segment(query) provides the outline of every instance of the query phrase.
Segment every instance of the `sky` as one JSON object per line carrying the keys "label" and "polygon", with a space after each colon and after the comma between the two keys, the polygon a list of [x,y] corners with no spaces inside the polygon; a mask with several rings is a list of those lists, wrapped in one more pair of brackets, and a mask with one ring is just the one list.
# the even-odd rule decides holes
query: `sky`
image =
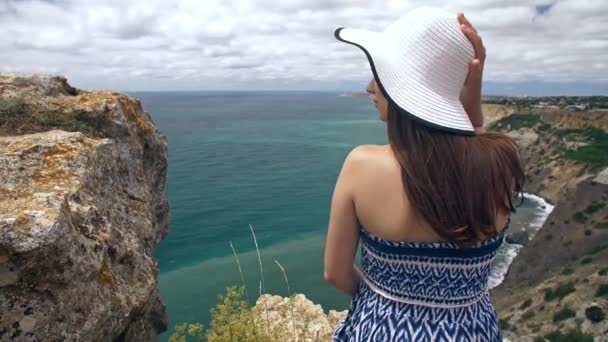
{"label": "sky", "polygon": [[484,90],[485,95],[608,95],[608,0],[559,0],[555,1],[507,0],[386,0],[372,1],[350,0],[172,0],[0,0],[0,72],[25,72],[63,74],[75,87],[131,91],[198,90],[299,90],[362,91],[371,74],[366,58],[358,48],[336,41],[332,32],[338,27],[351,27],[380,31],[413,8],[423,5],[440,7],[453,12],[463,11],[480,33],[487,49]]}

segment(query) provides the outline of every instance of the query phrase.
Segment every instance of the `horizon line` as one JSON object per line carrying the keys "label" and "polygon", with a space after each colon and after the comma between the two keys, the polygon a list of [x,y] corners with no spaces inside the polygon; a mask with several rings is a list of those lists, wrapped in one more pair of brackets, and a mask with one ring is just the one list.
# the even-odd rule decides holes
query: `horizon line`
{"label": "horizon line", "polygon": [[[296,89],[291,90],[287,89],[210,89],[188,90],[180,89],[178,90],[118,90],[119,92],[128,93],[203,93],[207,92],[209,93],[218,92],[253,93],[269,92],[278,93],[324,93],[347,94],[367,94],[364,92],[359,91],[337,90],[318,90]],[[481,97],[528,97],[532,98],[547,97],[608,97],[608,95],[599,94],[583,95],[570,95],[562,94],[540,95],[523,95],[525,94],[517,95],[495,94],[482,94]],[[107,89],[100,88],[98,89],[88,88],[82,90],[97,90],[102,91]]]}

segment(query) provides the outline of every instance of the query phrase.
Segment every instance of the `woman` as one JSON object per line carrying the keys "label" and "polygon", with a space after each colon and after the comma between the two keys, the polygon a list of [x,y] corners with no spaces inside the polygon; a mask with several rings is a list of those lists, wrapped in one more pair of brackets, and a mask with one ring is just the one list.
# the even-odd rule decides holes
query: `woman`
{"label": "woman", "polygon": [[[501,134],[484,132],[480,101],[482,72],[486,52],[474,28],[462,14],[454,15],[430,8],[412,10],[381,33],[352,29],[337,29],[335,38],[361,48],[368,58],[374,75],[366,90],[375,103],[380,119],[387,123],[389,146],[356,146],[345,159],[333,193],[325,255],[325,278],[337,288],[353,297],[347,317],[338,326],[334,334],[334,341],[502,341],[496,313],[491,303],[487,286],[490,268],[509,223],[509,214],[514,211],[512,199],[522,191],[524,176],[517,148],[513,141]],[[361,240],[361,270],[352,264]]]}

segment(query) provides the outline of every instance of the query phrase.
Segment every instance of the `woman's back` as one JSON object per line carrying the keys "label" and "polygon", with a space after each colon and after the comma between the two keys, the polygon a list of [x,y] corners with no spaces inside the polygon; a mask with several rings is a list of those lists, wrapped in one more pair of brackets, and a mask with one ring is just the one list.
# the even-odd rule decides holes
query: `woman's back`
{"label": "woman's back", "polygon": [[357,147],[351,154],[354,164],[356,184],[352,184],[354,209],[359,225],[361,257],[361,280],[355,292],[348,315],[337,328],[334,335],[334,341],[501,341],[501,336],[496,314],[490,300],[487,285],[492,263],[503,240],[508,219],[505,214],[496,219],[501,228],[498,234],[465,248],[444,240],[415,211],[403,190],[401,167],[389,145],[367,145]]}
{"label": "woman's back", "polygon": [[[359,147],[352,153],[356,154],[358,165],[357,170],[358,174],[356,178],[357,184],[353,186],[355,211],[359,222],[369,233],[389,241],[432,242],[444,241],[421,216],[417,215],[409,200],[404,192],[404,188],[401,171],[401,166],[395,157],[390,145],[364,145]],[[497,213],[496,218],[497,234],[507,221],[507,215],[503,213]],[[476,189],[480,191],[488,191],[488,189]]]}

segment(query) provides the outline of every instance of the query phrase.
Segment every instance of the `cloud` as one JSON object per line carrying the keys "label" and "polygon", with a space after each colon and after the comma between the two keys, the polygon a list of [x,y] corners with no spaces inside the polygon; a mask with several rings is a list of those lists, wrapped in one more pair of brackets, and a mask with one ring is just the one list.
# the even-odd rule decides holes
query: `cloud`
{"label": "cloud", "polygon": [[507,83],[537,81],[565,83],[608,83],[608,64],[604,61],[608,53],[608,2],[593,0],[564,0],[548,3],[525,0],[455,0],[451,1],[389,0],[374,2],[358,0],[226,0],[173,0],[58,0],[52,1],[30,0],[0,0],[0,41],[0,71],[21,71],[63,73],[77,86],[100,88],[139,89],[212,88],[219,85],[231,88],[248,87],[257,81],[299,85],[364,83],[371,74],[363,53],[349,45],[337,42],[333,36],[334,28],[342,26],[363,28],[380,31],[408,10],[421,4],[439,6],[454,12],[463,10],[482,35],[488,51],[485,78],[491,83]]}

